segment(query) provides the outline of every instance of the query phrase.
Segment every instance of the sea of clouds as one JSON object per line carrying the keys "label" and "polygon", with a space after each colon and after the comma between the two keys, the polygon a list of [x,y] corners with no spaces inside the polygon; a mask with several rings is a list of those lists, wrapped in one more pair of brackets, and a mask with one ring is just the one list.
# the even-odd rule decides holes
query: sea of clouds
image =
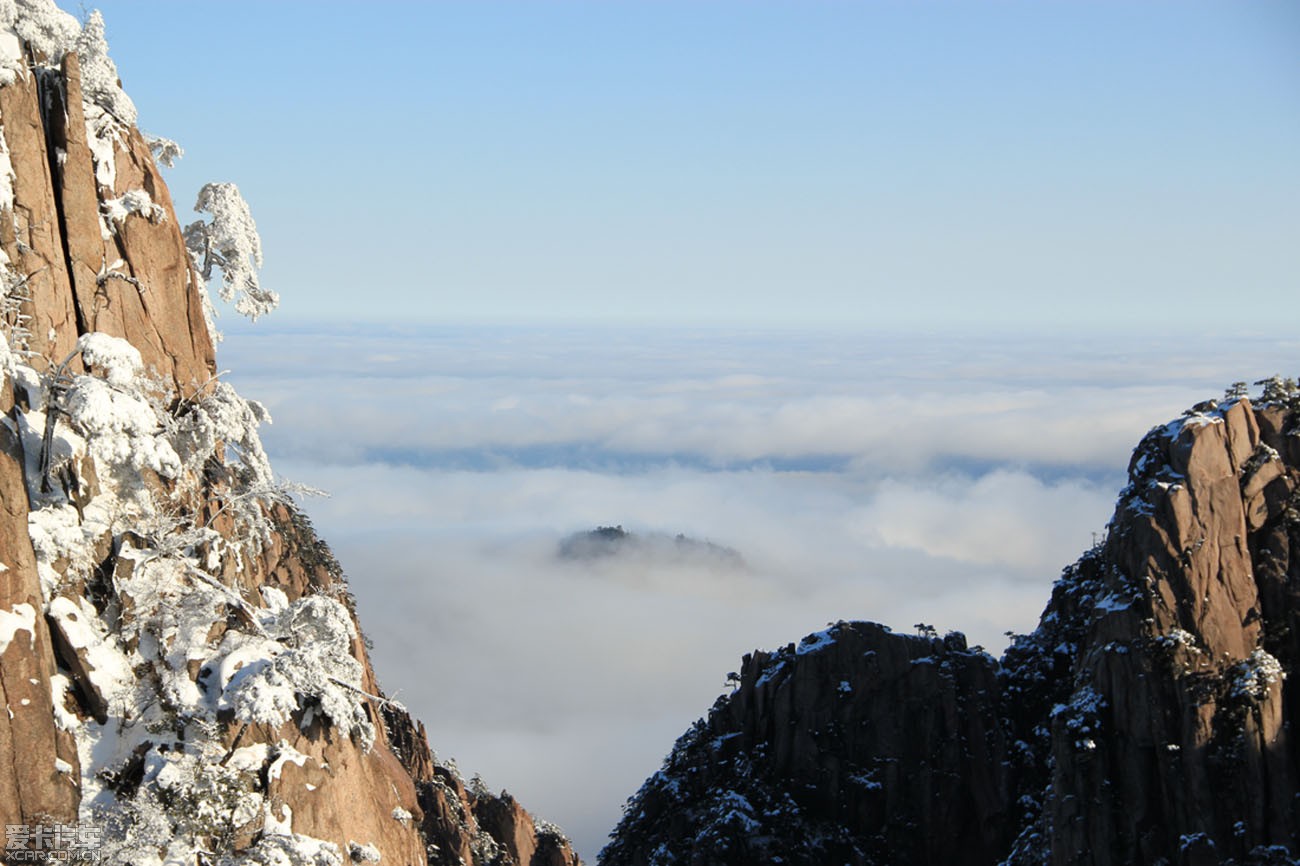
{"label": "sea of clouds", "polygon": [[[279,473],[333,494],[304,505],[347,569],[384,686],[426,723],[433,747],[566,828],[589,863],[619,816],[619,806],[659,764],[680,732],[707,710],[746,651],[783,645],[838,619],[873,619],[907,632],[918,622],[960,631],[998,655],[1006,632],[1032,630],[1058,573],[1104,531],[1133,446],[1147,429],[1238,380],[1284,373],[1300,342],[1280,338],[1123,335],[1008,337],[754,330],[521,327],[267,326],[232,329],[220,355],[240,393],[266,403],[276,422],[262,433]],[[681,534],[734,549],[742,558],[663,554],[664,545],[635,546],[623,555],[574,560],[556,555],[566,535],[615,524],[637,534]]]}

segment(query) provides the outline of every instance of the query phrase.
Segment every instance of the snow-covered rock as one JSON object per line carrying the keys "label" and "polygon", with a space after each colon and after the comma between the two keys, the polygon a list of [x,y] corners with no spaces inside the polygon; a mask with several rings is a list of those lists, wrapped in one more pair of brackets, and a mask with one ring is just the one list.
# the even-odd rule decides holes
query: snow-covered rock
{"label": "snow-covered rock", "polygon": [[[257,434],[270,415],[217,377],[205,279],[221,270],[220,294],[254,318],[274,307],[276,296],[256,283],[262,253],[251,216],[233,184],[208,185],[198,203],[211,219],[189,227],[204,275],[197,272],[154,157],[166,163],[180,153],[174,142],[140,135],[135,106],[120,86],[99,12],[78,20],[47,0],[0,0],[0,276],[0,674],[0,828],[39,823],[102,828],[99,862],[136,866],[204,863],[332,866],[346,862],[424,863],[473,823],[474,796],[448,798],[420,727],[380,692],[339,566],[273,472]],[[473,826],[466,853],[506,850],[536,836],[523,810],[499,840]],[[557,864],[574,864],[571,849],[556,842]]]}

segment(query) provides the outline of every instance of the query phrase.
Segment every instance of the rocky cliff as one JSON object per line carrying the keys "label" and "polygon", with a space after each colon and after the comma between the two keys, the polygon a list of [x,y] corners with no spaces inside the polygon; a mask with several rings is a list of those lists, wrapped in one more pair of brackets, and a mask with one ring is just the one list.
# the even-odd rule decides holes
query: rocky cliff
{"label": "rocky cliff", "polygon": [[103,862],[126,864],[503,864],[565,866],[578,862],[560,832],[434,758],[421,727],[379,688],[341,569],[270,470],[256,433],[266,411],[217,379],[205,277],[222,272],[221,296],[255,317],[275,304],[252,273],[261,256],[246,208],[229,184],[206,187],[198,205],[211,218],[182,229],[153,155],[171,159],[173,143],[146,140],[135,126],[135,108],[119,86],[97,13],[81,23],[44,0],[0,3],[0,410],[0,823],[7,857],[16,862],[33,850],[95,851]]}
{"label": "rocky cliff", "polygon": [[1291,732],[1300,697],[1287,677],[1300,659],[1300,392],[1290,380],[1273,379],[1253,402],[1237,384],[1222,402],[1208,401],[1148,433],[1137,448],[1105,540],[1064,571],[1034,633],[1016,637],[1001,662],[967,647],[960,634],[905,636],[871,623],[841,623],[780,651],[746,656],[732,691],[680,739],[662,768],[631,800],[600,861],[604,864],[922,864],[1127,864],[1294,863],[1300,826],[1300,751]]}

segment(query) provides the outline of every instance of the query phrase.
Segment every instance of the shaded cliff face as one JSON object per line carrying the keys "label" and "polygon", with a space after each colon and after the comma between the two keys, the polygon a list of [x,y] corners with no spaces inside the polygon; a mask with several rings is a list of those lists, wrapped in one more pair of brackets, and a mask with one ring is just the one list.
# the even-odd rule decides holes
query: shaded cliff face
{"label": "shaded cliff face", "polygon": [[964,649],[964,640],[900,636],[868,623],[841,624],[776,653],[747,655],[737,688],[680,740],[660,771],[632,798],[600,861],[605,864],[781,862],[1091,864],[1291,863],[1300,822],[1300,758],[1289,729],[1300,708],[1287,676],[1300,658],[1297,593],[1300,589],[1300,393],[1291,383],[1272,381],[1255,405],[1238,393],[1221,404],[1209,402],[1148,434],[1137,448],[1106,539],[1063,573],[1035,633],[1017,637],[1001,663]]}
{"label": "shaded cliff face", "polygon": [[1021,785],[1033,802],[1019,826],[1014,862],[1105,863],[1128,861],[1196,863],[1264,856],[1271,846],[1295,846],[1297,823],[1297,753],[1287,731],[1296,712],[1294,688],[1285,679],[1297,662],[1295,594],[1300,578],[1293,552],[1300,552],[1294,494],[1300,474],[1294,393],[1271,386],[1259,407],[1242,398],[1198,409],[1149,433],[1137,448],[1106,540],[1064,573],[1035,633],[1016,641],[1003,663],[1013,730],[1030,755]]}
{"label": "shaded cliff face", "polygon": [[997,712],[996,662],[955,635],[943,639],[899,635],[873,623],[842,623],[775,652],[746,655],[735,690],[680,739],[664,766],[628,804],[623,822],[602,854],[602,863],[800,864],[901,862],[966,864],[988,862],[999,840],[987,831],[1007,809],[1005,747]]}
{"label": "shaded cliff face", "polygon": [[78,824],[102,831],[101,860],[124,864],[339,864],[345,862],[573,865],[577,860],[556,827],[532,819],[513,799],[464,782],[454,768],[433,758],[421,727],[380,691],[340,568],[274,477],[256,435],[266,411],[215,380],[213,341],[204,316],[205,289],[192,264],[172,203],[107,55],[100,19],[93,14],[84,26],[45,0],[0,4],[0,410],[0,775],[0,825]]}

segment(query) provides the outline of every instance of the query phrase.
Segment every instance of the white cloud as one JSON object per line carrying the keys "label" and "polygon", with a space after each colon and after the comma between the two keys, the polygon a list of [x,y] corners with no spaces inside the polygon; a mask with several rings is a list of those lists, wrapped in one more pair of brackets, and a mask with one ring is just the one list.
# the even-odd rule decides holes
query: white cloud
{"label": "white cloud", "polygon": [[[268,402],[277,420],[265,437],[281,473],[335,494],[307,507],[349,572],[383,683],[428,724],[432,745],[573,833],[585,858],[592,860],[624,800],[657,765],[678,734],[707,708],[744,652],[785,644],[836,619],[875,619],[904,631],[923,621],[999,650],[1006,630],[1031,630],[1060,569],[1086,548],[1108,518],[1132,447],[1147,429],[1237,379],[1275,373],[1279,342],[1228,345],[1215,365],[1179,342],[931,340],[794,334],[386,329],[372,332],[232,334],[223,358],[244,395]],[[642,533],[682,533],[737,549],[745,569],[635,557],[583,564],[556,559],[556,545],[568,533],[611,523]]]}
{"label": "white cloud", "polygon": [[[429,724],[433,745],[576,834],[588,857],[617,818],[619,805],[657,765],[677,735],[706,710],[745,651],[782,645],[839,618],[881,620],[903,631],[920,621],[962,631],[995,651],[1005,643],[1002,632],[1031,630],[1059,568],[1078,554],[1109,514],[1111,495],[1084,482],[1044,483],[1024,473],[1004,472],[980,478],[946,477],[915,495],[903,484],[760,470],[713,473],[675,467],[628,477],[564,469],[513,469],[489,473],[372,466],[317,467],[310,480],[344,493],[311,508],[351,575],[363,622],[376,641],[376,660],[383,682]],[[556,557],[559,542],[568,532],[619,522],[635,532],[684,532],[738,549],[748,567],[712,569],[700,561],[673,568],[640,559],[574,563]],[[984,535],[1007,533],[1001,550]]]}
{"label": "white cloud", "polygon": [[[1091,354],[1066,343],[881,338],[688,332],[498,331],[468,329],[429,333],[390,331],[338,335],[280,334],[234,338],[236,379],[291,423],[267,434],[279,452],[321,462],[401,462],[443,465],[490,460],[554,465],[674,461],[709,466],[839,460],[876,475],[928,471],[945,462],[1055,466],[1115,471],[1147,424],[1221,391],[1228,379],[1276,373],[1279,343],[1242,341],[1223,350],[1220,364],[1212,365],[1177,341],[1093,341]],[[335,421],[341,406],[348,412],[346,428]]]}
{"label": "white cloud", "polygon": [[892,478],[882,482],[872,500],[853,515],[865,537],[881,545],[915,550],[934,556],[972,564],[1002,566],[1021,574],[1049,574],[1062,563],[1062,553],[1079,549],[1084,532],[1102,530],[1101,515],[1109,515],[1117,490],[1077,480],[1047,483],[1025,473],[1001,469],[974,479],[952,476],[903,482]]}

